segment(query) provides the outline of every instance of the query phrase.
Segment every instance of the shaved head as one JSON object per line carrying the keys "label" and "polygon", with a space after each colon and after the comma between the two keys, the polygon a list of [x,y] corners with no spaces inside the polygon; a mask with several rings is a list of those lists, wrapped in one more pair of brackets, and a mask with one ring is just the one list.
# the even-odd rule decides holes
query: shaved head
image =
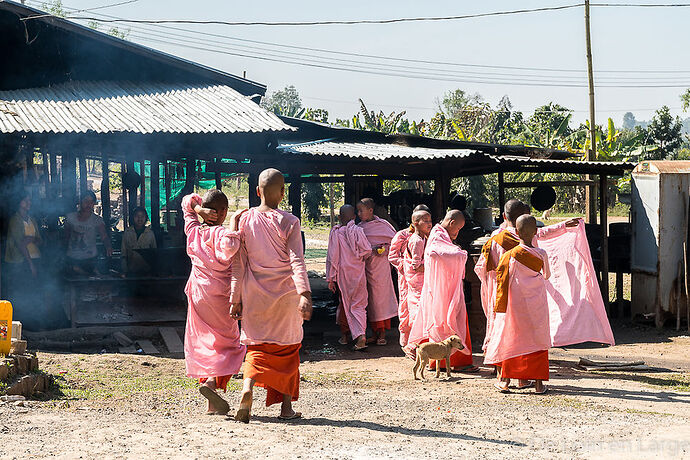
{"label": "shaved head", "polygon": [[341,225],[345,225],[351,220],[355,219],[356,214],[356,210],[354,206],[346,204],[339,208],[339,221]]}
{"label": "shaved head", "polygon": [[413,212],[419,211],[423,211],[430,212],[430,208],[427,205],[423,204],[418,204],[413,210]]}
{"label": "shaved head", "polygon": [[526,205],[519,200],[515,199],[511,199],[506,202],[504,206],[504,216],[507,221],[512,225],[516,225],[517,218],[526,213]]}
{"label": "shaved head", "polygon": [[465,216],[461,211],[452,209],[448,211],[445,216],[441,224],[448,232],[451,239],[455,240],[459,232],[465,224]]}
{"label": "shaved head", "polygon": [[358,202],[360,203],[366,207],[373,210],[375,207],[375,201],[371,198],[363,198]]}
{"label": "shaved head", "polygon": [[423,218],[426,216],[430,216],[429,212],[425,210],[418,210],[412,213],[411,219],[412,223],[417,223]]}
{"label": "shaved head", "polygon": [[278,170],[274,168],[268,168],[261,172],[258,178],[257,193],[261,199],[263,204],[271,208],[276,209],[282,200],[285,192],[285,180],[283,174]]}
{"label": "shaved head", "polygon": [[519,236],[523,243],[531,246],[531,242],[537,232],[537,223],[536,218],[532,216],[527,214],[523,214],[517,218],[516,223],[516,229]]}
{"label": "shaved head", "polygon": [[258,180],[258,184],[259,188],[263,189],[275,187],[282,187],[285,183],[283,174],[278,170],[274,168],[269,168],[262,171],[259,176]]}

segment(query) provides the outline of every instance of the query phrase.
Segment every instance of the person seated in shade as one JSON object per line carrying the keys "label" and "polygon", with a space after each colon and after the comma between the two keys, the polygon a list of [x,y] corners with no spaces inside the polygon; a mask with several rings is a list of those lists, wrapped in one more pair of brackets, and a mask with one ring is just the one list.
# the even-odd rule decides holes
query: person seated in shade
{"label": "person seated in shade", "polygon": [[97,201],[94,192],[87,190],[80,196],[79,211],[67,214],[64,227],[67,244],[67,273],[71,275],[90,275],[96,273],[96,265],[98,254],[96,242],[99,236],[105,248],[106,256],[111,257],[113,252],[110,240],[106,231],[103,219],[94,213],[94,207]]}
{"label": "person seated in shade", "polygon": [[145,208],[141,207],[134,208],[132,216],[132,225],[124,232],[123,236],[121,249],[122,259],[122,270],[124,274],[145,274],[151,272],[151,267],[135,249],[147,249],[151,248],[155,249],[157,245],[154,233],[146,224],[148,220],[148,214]]}

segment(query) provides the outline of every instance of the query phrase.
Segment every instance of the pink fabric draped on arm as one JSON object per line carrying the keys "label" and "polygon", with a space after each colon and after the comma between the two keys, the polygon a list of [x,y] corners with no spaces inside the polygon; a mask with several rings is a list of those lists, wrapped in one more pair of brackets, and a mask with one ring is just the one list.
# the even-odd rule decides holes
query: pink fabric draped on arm
{"label": "pink fabric draped on arm", "polygon": [[564,223],[560,231],[539,235],[538,246],[547,251],[552,275],[547,282],[547,295],[550,313],[552,346],[562,346],[590,341],[614,345],[615,341],[607,316],[587,240],[583,221],[577,227],[566,228]]}
{"label": "pink fabric draped on arm", "polygon": [[408,240],[412,233],[406,228],[396,233],[392,240],[388,256],[389,263],[397,269],[398,295],[398,314],[399,320],[400,342],[401,347],[407,346],[407,338],[411,325],[409,314],[407,299],[408,293],[408,288],[404,268],[404,262],[403,255]]}

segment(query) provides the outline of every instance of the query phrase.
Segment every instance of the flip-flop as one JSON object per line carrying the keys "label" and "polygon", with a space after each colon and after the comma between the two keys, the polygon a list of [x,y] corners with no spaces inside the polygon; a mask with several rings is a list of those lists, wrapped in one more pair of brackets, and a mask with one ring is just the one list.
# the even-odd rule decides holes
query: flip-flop
{"label": "flip-flop", "polygon": [[215,413],[217,414],[224,415],[228,413],[230,409],[228,403],[215,391],[208,386],[202,385],[199,389],[200,392],[216,409]]}
{"label": "flip-flop", "polygon": [[345,340],[341,337],[342,338],[338,339],[338,343],[341,345],[347,345],[348,343],[348,342],[345,338]]}
{"label": "flip-flop", "polygon": [[387,345],[387,340],[385,338],[381,338],[376,340],[376,345],[381,346]]}
{"label": "flip-flop", "polygon": [[514,387],[518,390],[521,390],[530,388],[534,386],[535,385],[533,381],[530,381],[528,384],[520,386],[518,386]]}
{"label": "flip-flop", "polygon": [[367,350],[368,346],[366,345],[359,347],[355,345],[352,350],[356,352],[362,352],[366,350]]}
{"label": "flip-flop", "polygon": [[294,412],[292,415],[288,416],[279,415],[278,418],[279,420],[286,421],[292,420],[299,419],[303,416],[302,415],[300,412]]}
{"label": "flip-flop", "polygon": [[506,394],[511,392],[510,389],[501,385],[497,382],[492,385],[502,393]]}
{"label": "flip-flop", "polygon": [[535,394],[542,395],[547,393],[548,389],[549,388],[545,385],[543,390],[540,392],[535,391]]}

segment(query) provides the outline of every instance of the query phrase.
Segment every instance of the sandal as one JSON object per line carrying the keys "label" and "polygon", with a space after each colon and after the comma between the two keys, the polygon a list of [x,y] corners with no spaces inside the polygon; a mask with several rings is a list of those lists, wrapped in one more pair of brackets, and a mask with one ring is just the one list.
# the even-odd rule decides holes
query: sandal
{"label": "sandal", "polygon": [[522,390],[530,388],[534,386],[535,385],[533,381],[529,381],[529,383],[525,385],[519,386],[519,385],[515,387],[517,390]]}
{"label": "sandal", "polygon": [[352,351],[359,352],[361,352],[367,350],[368,346],[366,344],[363,346],[359,347],[356,345],[353,346]]}
{"label": "sandal", "polygon": [[545,384],[543,390],[539,392],[537,391],[535,391],[535,394],[542,395],[547,393],[548,389],[548,388]]}
{"label": "sandal", "polygon": [[494,387],[499,390],[500,393],[505,393],[503,394],[511,393],[510,389],[507,387],[502,386],[500,383],[497,382],[493,384]]}
{"label": "sandal", "polygon": [[302,415],[300,412],[295,412],[291,415],[287,416],[279,415],[278,418],[279,420],[286,421],[292,420],[299,419],[303,416]]}
{"label": "sandal", "polygon": [[479,367],[472,365],[468,365],[463,367],[452,369],[456,372],[471,373],[475,373],[479,371]]}
{"label": "sandal", "polygon": [[376,345],[381,346],[387,345],[387,340],[384,338],[380,338],[376,340]]}
{"label": "sandal", "polygon": [[348,345],[348,343],[347,339],[343,339],[342,336],[339,340],[338,338],[338,343],[341,345]]}

